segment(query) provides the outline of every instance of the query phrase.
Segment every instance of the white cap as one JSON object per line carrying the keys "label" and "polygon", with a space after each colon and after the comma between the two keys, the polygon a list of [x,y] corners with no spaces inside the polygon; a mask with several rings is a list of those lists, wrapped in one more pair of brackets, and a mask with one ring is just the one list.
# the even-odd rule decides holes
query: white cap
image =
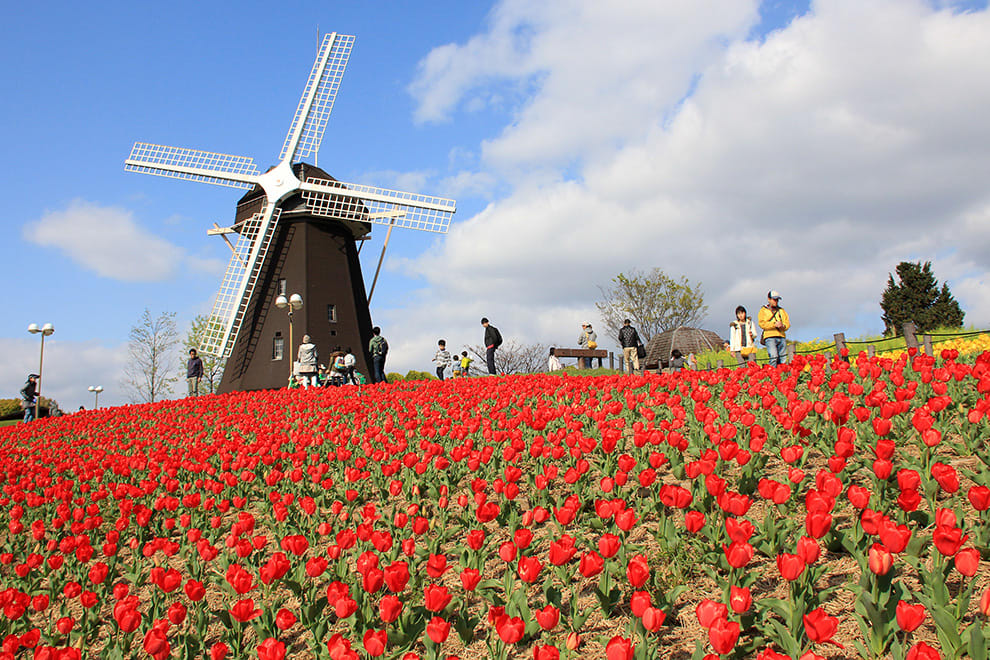
{"label": "white cap", "polygon": [[780,293],[776,290],[772,290],[768,293],[768,297],[772,299],[780,300],[782,297]]}

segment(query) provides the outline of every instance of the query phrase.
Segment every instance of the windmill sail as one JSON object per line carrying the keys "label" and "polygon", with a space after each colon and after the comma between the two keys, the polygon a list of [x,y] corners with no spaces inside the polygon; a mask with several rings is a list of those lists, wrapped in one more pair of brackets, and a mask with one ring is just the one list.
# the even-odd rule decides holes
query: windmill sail
{"label": "windmill sail", "polygon": [[318,152],[335,99],[354,41],[354,36],[331,33],[325,37],[285,140],[279,159],[284,160],[291,155],[290,163],[294,164]]}
{"label": "windmill sail", "polygon": [[244,223],[219,291],[201,343],[202,352],[227,359],[239,331],[277,226],[281,210],[266,204],[265,208]]}
{"label": "windmill sail", "polygon": [[447,198],[390,190],[371,186],[310,177],[301,186],[303,198],[312,213],[323,217],[355,220],[412,229],[442,233],[447,231],[452,216],[456,209],[455,201]]}
{"label": "windmill sail", "polygon": [[136,142],[129,157],[125,162],[125,171],[142,173],[244,189],[252,188],[259,171],[252,158],[148,143]]}

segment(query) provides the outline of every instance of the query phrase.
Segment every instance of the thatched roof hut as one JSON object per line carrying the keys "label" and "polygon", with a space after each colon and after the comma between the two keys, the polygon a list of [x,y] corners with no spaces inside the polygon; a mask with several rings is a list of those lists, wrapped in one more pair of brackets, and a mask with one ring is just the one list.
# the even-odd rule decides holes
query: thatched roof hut
{"label": "thatched roof hut", "polygon": [[707,330],[682,326],[675,329],[666,331],[651,338],[646,345],[647,354],[645,360],[647,370],[667,367],[670,359],[671,352],[676,348],[685,356],[691,353],[697,354],[713,350],[722,350],[724,341],[717,333]]}

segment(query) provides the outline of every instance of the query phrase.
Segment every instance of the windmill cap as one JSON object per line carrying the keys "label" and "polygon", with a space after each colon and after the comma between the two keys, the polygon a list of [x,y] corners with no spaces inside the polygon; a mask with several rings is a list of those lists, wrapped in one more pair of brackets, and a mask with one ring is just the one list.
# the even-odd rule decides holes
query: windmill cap
{"label": "windmill cap", "polygon": [[778,291],[774,290],[770,290],[768,294],[768,298],[769,298],[777,300],[783,299],[781,295]]}

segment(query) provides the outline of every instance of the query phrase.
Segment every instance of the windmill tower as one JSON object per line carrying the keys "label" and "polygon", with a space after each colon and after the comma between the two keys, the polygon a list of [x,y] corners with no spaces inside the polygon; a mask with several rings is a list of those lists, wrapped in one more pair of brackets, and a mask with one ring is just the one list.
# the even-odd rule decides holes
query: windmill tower
{"label": "windmill tower", "polygon": [[[356,242],[367,238],[373,223],[399,227],[445,233],[455,209],[454,200],[337,181],[323,170],[302,161],[317,154],[355,37],[333,33],[325,36],[279,156],[278,164],[262,174],[251,158],[137,142],[125,164],[125,170],[249,190],[239,201],[232,226],[208,230],[208,234],[223,236],[233,253],[216,299],[206,333],[201,339],[201,351],[227,360],[219,391],[267,389],[284,386],[296,351],[289,343],[287,318],[273,304],[279,294],[301,293],[306,303],[294,322],[296,338],[309,333],[324,361],[333,346],[351,347],[358,360],[358,369],[367,375],[371,357],[366,354],[372,326]],[[231,232],[238,235],[235,244],[226,239]]]}

